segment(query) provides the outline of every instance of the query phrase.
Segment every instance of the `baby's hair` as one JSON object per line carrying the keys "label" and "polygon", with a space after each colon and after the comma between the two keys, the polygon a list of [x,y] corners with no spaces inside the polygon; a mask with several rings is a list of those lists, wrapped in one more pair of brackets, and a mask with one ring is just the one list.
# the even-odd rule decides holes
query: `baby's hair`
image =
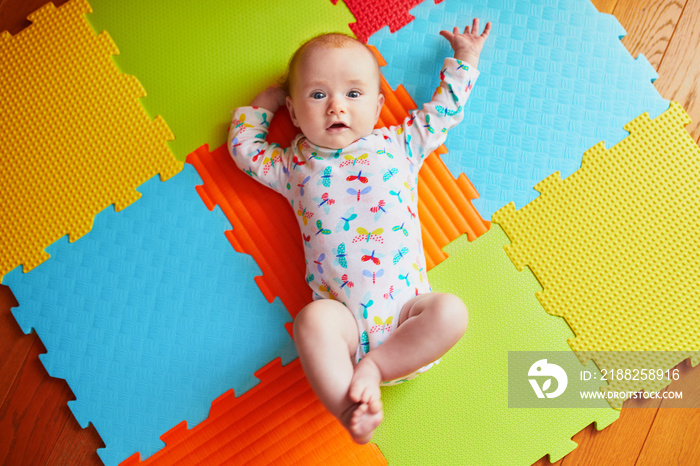
{"label": "baby's hair", "polygon": [[[377,65],[377,73],[379,77],[379,65],[373,52],[366,44],[351,36],[343,33],[336,32],[332,33],[324,33],[311,38],[302,44],[295,52],[292,56],[289,62],[286,75],[280,84],[288,96],[290,94],[294,67],[302,55],[304,50],[310,46],[314,45],[318,45],[330,48],[342,48],[352,43],[356,43],[361,45],[367,49],[374,59]],[[381,78],[378,78],[378,87],[381,88]]]}

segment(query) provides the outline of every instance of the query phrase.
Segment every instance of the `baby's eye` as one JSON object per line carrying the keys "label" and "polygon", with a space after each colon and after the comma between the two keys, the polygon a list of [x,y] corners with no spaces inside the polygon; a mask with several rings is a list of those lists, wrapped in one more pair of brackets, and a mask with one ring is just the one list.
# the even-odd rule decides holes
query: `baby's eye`
{"label": "baby's eye", "polygon": [[360,92],[356,90],[353,90],[348,92],[347,96],[351,98],[356,98],[360,97],[361,93]]}
{"label": "baby's eye", "polygon": [[322,92],[318,91],[311,93],[311,97],[314,99],[323,99],[325,96],[326,95]]}

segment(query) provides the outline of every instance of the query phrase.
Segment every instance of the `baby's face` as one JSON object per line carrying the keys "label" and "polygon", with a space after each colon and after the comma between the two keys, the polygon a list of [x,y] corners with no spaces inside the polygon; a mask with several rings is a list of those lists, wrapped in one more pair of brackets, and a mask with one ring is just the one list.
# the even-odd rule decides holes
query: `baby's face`
{"label": "baby's face", "polygon": [[317,45],[304,50],[302,58],[296,65],[290,95],[287,99],[287,106],[294,123],[312,144],[332,149],[340,149],[346,147],[356,140],[369,135],[377,122],[384,100],[379,90],[377,65],[370,51],[360,44],[349,43],[340,48]]}

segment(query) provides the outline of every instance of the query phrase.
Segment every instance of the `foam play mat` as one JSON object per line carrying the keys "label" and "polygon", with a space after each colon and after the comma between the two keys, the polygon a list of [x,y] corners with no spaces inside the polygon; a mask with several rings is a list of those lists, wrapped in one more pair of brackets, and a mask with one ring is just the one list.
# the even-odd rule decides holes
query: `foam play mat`
{"label": "foam play mat", "polygon": [[207,419],[197,426],[188,431],[185,421],[161,436],[167,446],[141,463],[138,453],[124,462],[120,466],[135,466],[141,464],[165,465],[178,464],[322,464],[368,466],[382,466],[388,463],[374,444],[360,446],[351,441],[345,430],[323,406],[313,392],[297,359],[286,366],[281,366],[278,359],[254,374],[261,380],[260,385],[238,398],[231,390],[215,400]]}
{"label": "foam play mat", "polygon": [[[471,244],[465,234],[447,246],[448,258],[428,273],[435,290],[456,293],[464,299],[470,310],[470,329],[458,345],[445,356],[440,364],[410,383],[382,389],[386,417],[373,439],[380,450],[363,447],[349,448],[347,435],[337,422],[325,411],[311,391],[297,362],[283,368],[276,362],[256,373],[262,383],[238,399],[229,392],[214,402],[208,420],[189,431],[182,425],[164,434],[165,448],[143,463],[152,464],[195,463],[205,457],[207,464],[383,464],[465,464],[529,464],[548,453],[554,462],[577,446],[570,438],[593,421],[600,430],[618,418],[618,413],[601,400],[597,409],[508,409],[508,351],[555,351],[567,353],[576,366],[583,367],[565,342],[573,335],[562,319],[548,315],[534,296],[541,287],[531,274],[517,272],[503,250],[509,239],[497,225],[490,230]],[[140,464],[136,455],[123,465]],[[500,292],[503,286],[516,291],[508,294]],[[340,449],[342,454],[327,456],[334,449]]]}
{"label": "foam play mat", "polygon": [[[700,361],[699,286],[700,150],[684,130],[689,118],[678,104],[663,100],[650,82],[657,76],[643,57],[634,60],[618,40],[625,33],[615,18],[598,13],[588,0],[366,1],[311,0],[262,4],[212,0],[193,3],[71,0],[57,9],[50,3],[30,16],[33,24],[14,36],[0,34],[0,277],[20,302],[12,312],[24,333],[35,330],[48,352],[40,357],[50,376],[64,378],[77,398],[68,404],[82,427],[92,423],[107,447],[98,452],[104,464],[394,464],[530,464],[545,455],[555,462],[577,446],[570,438],[593,422],[599,430],[617,420],[621,401],[594,409],[508,409],[508,352],[558,350],[579,367],[605,365],[608,361],[588,352],[604,350],[673,350],[675,360],[652,361],[669,369],[688,356]],[[300,43],[319,32],[346,31],[371,44],[380,63],[385,104],[377,126],[396,125],[428,99],[437,85],[442,59],[451,52],[438,30],[470,23],[474,15],[495,22],[479,63],[480,77],[469,100],[464,121],[424,163],[417,186],[406,186],[405,196],[417,192],[428,274],[434,290],[458,294],[470,309],[470,325],[464,338],[436,367],[407,384],[383,389],[385,417],[371,444],[358,447],[314,395],[302,372],[290,334],[292,318],[311,300],[296,214],[283,198],[237,170],[224,144],[232,108],[245,104],[283,74],[289,57]],[[269,139],[287,145],[297,132],[284,108],[271,121]],[[656,390],[665,384],[611,384],[602,390]]]}

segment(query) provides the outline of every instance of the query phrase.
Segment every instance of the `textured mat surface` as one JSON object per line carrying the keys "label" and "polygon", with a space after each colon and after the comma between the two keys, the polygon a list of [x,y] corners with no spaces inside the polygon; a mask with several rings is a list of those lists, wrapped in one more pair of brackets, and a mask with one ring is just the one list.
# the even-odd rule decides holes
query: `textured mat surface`
{"label": "textured mat surface", "polygon": [[157,437],[185,419],[191,427],[205,419],[212,401],[230,388],[241,394],[258,383],[252,373],[279,355],[286,364],[297,355],[284,323],[291,320],[279,301],[268,304],[251,278],[260,271],[249,256],[235,253],[223,232],[231,226],[220,211],[208,212],[194,189],[201,181],[193,167],[186,165],[182,172],[163,184],[155,178],[141,186],[142,199],[122,212],[106,211],[97,216],[92,231],[72,246],[64,239],[48,248],[54,257],[26,275],[16,269],[5,277],[20,305],[13,312],[25,334],[35,329],[48,351],[41,359],[50,375],[66,379],[77,399],[68,405],[83,428],[91,421],[107,446],[98,452],[107,465],[115,464],[138,451],[147,457],[164,446]]}
{"label": "textured mat surface", "polygon": [[163,116],[177,138],[169,145],[178,159],[184,160],[188,154],[205,143],[214,148],[225,143],[231,108],[248,104],[255,95],[284,74],[290,56],[302,42],[322,32],[337,31],[352,34],[347,25],[354,20],[343,3],[333,6],[329,0],[306,0],[302,2],[249,2],[222,0],[187,2],[125,0],[121,1],[93,0],[94,13],[87,17],[96,31],[108,30],[122,53],[114,59],[122,71],[137,76],[147,91],[149,97],[142,103],[150,114]]}
{"label": "textured mat surface", "polygon": [[[569,342],[583,362],[593,358],[599,367],[670,369],[691,355],[693,366],[700,362],[700,263],[697,259],[700,253],[700,149],[683,127],[691,122],[687,114],[678,103],[672,102],[669,109],[653,120],[645,113],[624,126],[631,134],[608,150],[602,141],[584,154],[582,167],[563,181],[557,172],[535,186],[541,195],[519,211],[510,203],[493,216],[512,240],[506,251],[520,271],[527,265],[544,287],[538,298],[548,313],[564,317],[577,336]],[[669,384],[668,380],[645,381],[637,380],[612,380],[607,390],[626,391],[657,391]],[[636,353],[590,354],[585,351],[670,351],[687,353],[650,354]],[[612,400],[620,408],[625,397]]]}
{"label": "textured mat surface", "polygon": [[435,78],[445,56],[451,55],[450,45],[437,33],[442,29],[471,24],[473,16],[495,23],[479,62],[481,75],[465,108],[466,116],[462,124],[451,132],[446,144],[449,152],[443,159],[453,175],[465,172],[481,196],[473,203],[483,218],[490,219],[495,210],[512,201],[520,208],[536,196],[531,187],[556,170],[567,176],[580,167],[581,153],[603,139],[609,147],[624,138],[623,125],[646,110],[655,116],[668,108],[668,102],[662,99],[651,82],[657,75],[643,56],[634,61],[619,40],[625,31],[613,16],[598,13],[589,0],[540,1],[477,0],[473,1],[446,1],[436,5],[426,1],[410,11],[416,19],[392,35],[387,27],[371,37],[369,43],[376,46],[389,64],[383,71],[391,87],[402,83],[419,106],[428,101],[437,83]]}
{"label": "textured mat surface", "polygon": [[373,439],[391,465],[439,464],[443,465],[476,464],[492,465],[511,464],[529,465],[548,453],[551,461],[556,461],[575,448],[576,444],[569,439],[595,420],[598,429],[602,429],[617,419],[619,413],[610,407],[598,409],[508,409],[508,351],[568,351],[573,361],[582,367],[565,341],[573,335],[563,319],[548,315],[535,298],[535,292],[541,288],[532,274],[518,272],[502,249],[509,239],[495,223],[489,231],[470,244],[464,235],[444,248],[450,257],[428,273],[434,290],[454,293],[463,299],[470,311],[470,323],[464,338],[442,358],[440,364],[410,382],[381,390],[386,418],[376,431]]}
{"label": "textured mat surface", "polygon": [[[363,42],[367,42],[368,38],[383,27],[387,25],[392,33],[403,27],[415,18],[409,14],[409,10],[419,4],[423,0],[343,0],[354,17],[356,21],[349,25],[355,36]],[[331,0],[332,4],[337,4],[339,0]],[[436,4],[443,0],[435,0]]]}
{"label": "textured mat surface", "polygon": [[73,0],[57,9],[50,3],[28,16],[33,24],[13,37],[5,31],[0,36],[0,191],[0,277],[21,264],[27,272],[48,258],[45,248],[67,234],[73,242],[90,230],[95,215],[111,204],[119,211],[140,197],[135,188],[159,172],[164,180],[180,171],[183,165],[174,158],[167,145],[173,136],[162,118],[150,119],[138,100],[146,94],[137,79],[120,73],[111,58],[119,51],[107,33],[96,35],[84,18],[91,8],[85,0]]}
{"label": "textured mat surface", "polygon": [[[379,466],[388,464],[374,444],[359,446],[352,441],[346,431],[323,406],[314,394],[297,360],[282,368],[278,359],[254,374],[261,380],[260,384],[238,399],[231,390],[214,401],[208,419],[190,431],[184,422],[162,436],[167,446],[143,463],[153,465],[244,465],[334,465]],[[141,464],[137,455],[120,464],[122,466],[133,466]]]}

